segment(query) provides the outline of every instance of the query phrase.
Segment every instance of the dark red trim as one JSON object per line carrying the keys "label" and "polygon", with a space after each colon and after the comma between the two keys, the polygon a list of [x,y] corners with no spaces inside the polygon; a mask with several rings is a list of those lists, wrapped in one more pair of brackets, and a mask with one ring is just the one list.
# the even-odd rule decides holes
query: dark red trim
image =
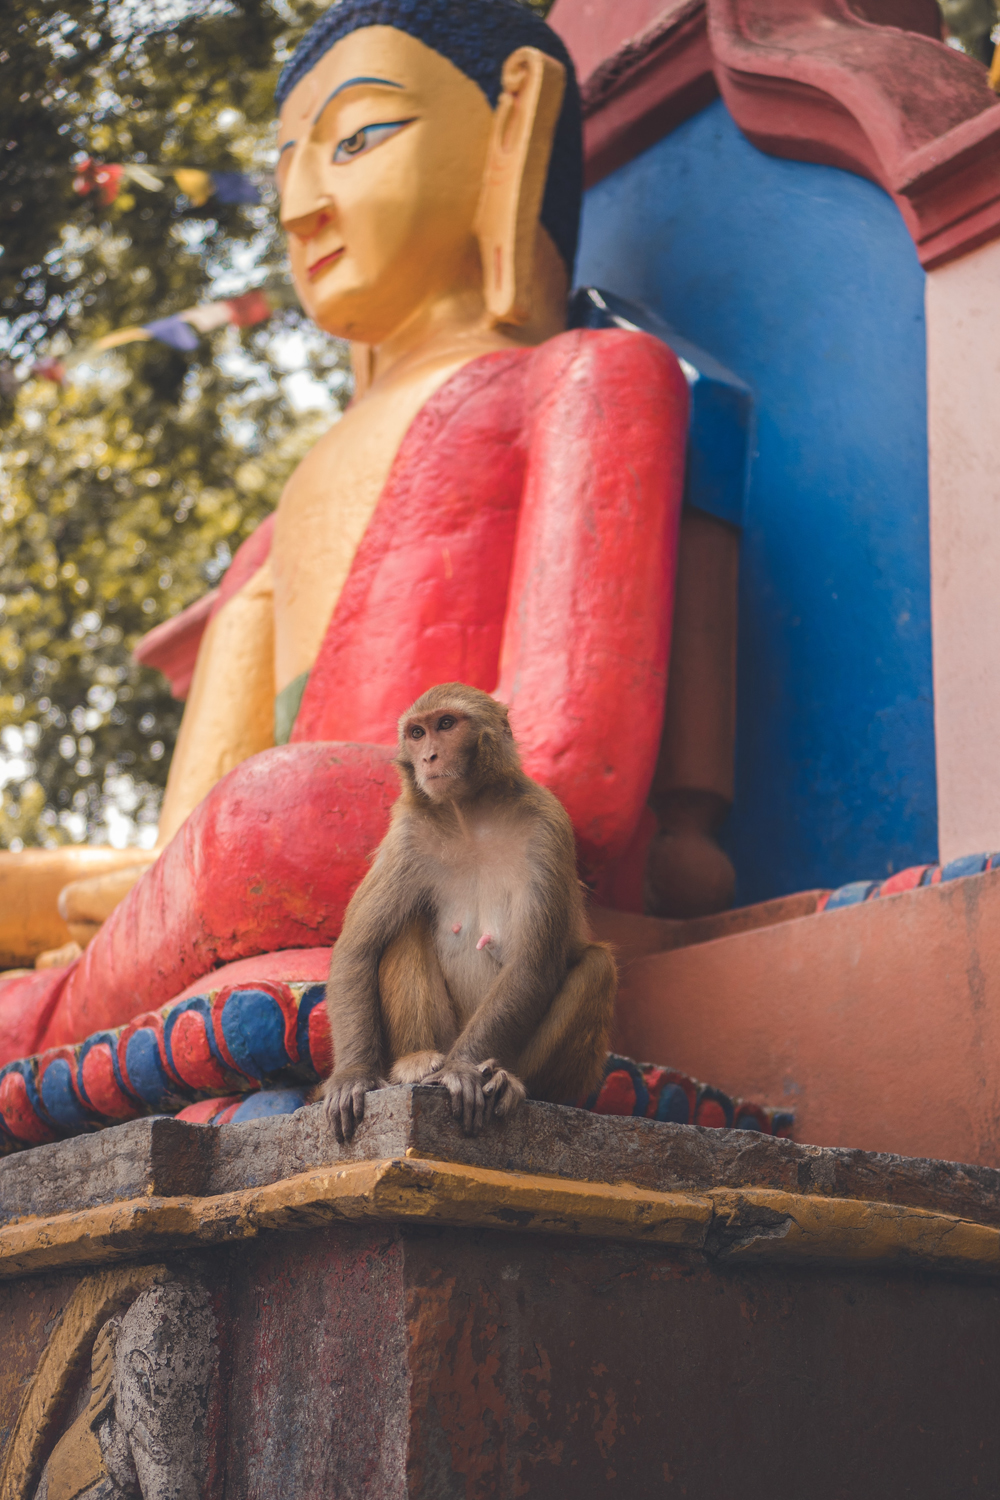
{"label": "dark red trim", "polygon": [[676,0],[655,24],[628,41],[592,73],[583,86],[583,98],[586,183],[588,187],[627,162],[706,106],[718,95],[708,37],[704,0]]}
{"label": "dark red trim", "polygon": [[[720,91],[737,125],[758,148],[773,155],[834,165],[874,180],[894,197],[928,270],[1000,235],[1000,102],[989,88],[982,66],[935,39],[937,21],[929,0],[858,0],[858,11],[836,0],[708,0],[707,21],[703,0],[674,0],[653,22],[629,37],[585,79],[583,88],[588,185],[600,180],[700,110]],[[573,51],[575,33],[592,24],[595,5],[620,5],[622,0],[559,0],[550,17]],[[625,26],[630,8],[622,5]]]}

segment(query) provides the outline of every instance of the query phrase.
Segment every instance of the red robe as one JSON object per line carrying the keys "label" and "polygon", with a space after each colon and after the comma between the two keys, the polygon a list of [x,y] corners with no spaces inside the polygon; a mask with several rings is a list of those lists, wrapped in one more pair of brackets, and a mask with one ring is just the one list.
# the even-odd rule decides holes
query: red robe
{"label": "red robe", "polygon": [[[459,680],[493,692],[508,705],[526,771],[558,794],[573,819],[583,872],[593,874],[624,850],[639,821],[655,767],[665,698],[687,421],[687,387],[674,355],[660,342],[639,332],[581,330],[557,336],[539,347],[480,356],[453,376],[420,410],[403,442],[338,602],[304,694],[290,744],[254,756],[218,783],[72,967],[0,984],[0,1063],[46,1046],[76,1041],[169,1000],[220,964],[256,953],[329,944],[339,933],[344,908],[385,828],[399,786],[390,762],[397,718],[421,692],[437,682]],[[264,561],[270,532],[261,528],[237,555],[220,602]]]}

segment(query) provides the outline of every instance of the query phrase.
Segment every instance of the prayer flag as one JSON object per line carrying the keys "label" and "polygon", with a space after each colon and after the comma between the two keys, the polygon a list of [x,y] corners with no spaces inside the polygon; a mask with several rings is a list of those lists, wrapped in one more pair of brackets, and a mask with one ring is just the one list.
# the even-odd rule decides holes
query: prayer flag
{"label": "prayer flag", "polygon": [[155,321],[143,326],[147,335],[176,349],[185,352],[190,352],[196,349],[199,343],[198,335],[186,319],[183,313]]}
{"label": "prayer flag", "polygon": [[230,323],[238,327],[250,327],[267,320],[281,301],[284,289],[279,287],[277,293],[270,295],[258,288],[237,297],[199,305],[142,326],[131,326],[116,330],[59,358],[49,357],[36,362],[31,371],[32,376],[52,380],[61,385],[72,368],[90,358],[133,342],[154,339],[182,352],[193,352],[199,345],[199,335]]}
{"label": "prayer flag", "polygon": [[65,382],[66,368],[62,361],[53,357],[49,357],[36,362],[31,369],[31,374],[37,377],[49,380],[61,385]]}
{"label": "prayer flag", "polygon": [[202,207],[213,194],[213,183],[212,174],[199,169],[177,168],[172,174],[178,187],[188,198],[194,207]]}
{"label": "prayer flag", "polygon": [[180,314],[183,318],[201,333],[207,333],[232,321],[230,305],[226,300],[212,303],[199,305]]}
{"label": "prayer flag", "polygon": [[227,305],[231,310],[231,321],[239,327],[253,326],[268,319],[271,315],[273,309],[268,297],[258,288],[239,297],[229,300]]}
{"label": "prayer flag", "polygon": [[[144,327],[131,326],[116,331],[100,338],[90,347],[95,352],[104,352],[134,341],[149,339],[151,336]],[[73,362],[77,363],[84,357],[86,351],[82,351],[79,355],[73,356]]]}
{"label": "prayer flag", "polygon": [[233,172],[213,172],[211,175],[213,187],[213,195],[221,204],[242,204],[257,205],[261,202],[259,190],[248,177],[241,173]]}
{"label": "prayer flag", "polygon": [[149,191],[161,191],[164,185],[162,177],[157,173],[140,164],[125,164],[122,169],[126,177]]}
{"label": "prayer flag", "polygon": [[86,158],[78,166],[76,175],[73,180],[73,190],[83,197],[95,190],[99,190],[102,204],[106,206],[114,202],[118,195],[123,174],[122,166],[114,164],[102,164]]}
{"label": "prayer flag", "polygon": [[219,203],[257,205],[261,200],[259,190],[250,177],[240,172],[210,172],[204,169],[188,167],[169,167],[139,163],[105,164],[86,157],[77,167],[73,182],[74,191],[83,196],[99,189],[103,205],[108,205],[117,199],[123,181],[129,181],[150,191],[162,191],[166,177],[172,177],[178,189],[186,195],[193,207],[201,208],[214,197]]}

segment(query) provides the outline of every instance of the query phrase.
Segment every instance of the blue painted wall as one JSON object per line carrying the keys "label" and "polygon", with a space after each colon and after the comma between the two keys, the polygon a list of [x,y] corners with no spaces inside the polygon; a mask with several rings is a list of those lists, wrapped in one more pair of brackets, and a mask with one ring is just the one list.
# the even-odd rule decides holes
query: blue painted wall
{"label": "blue painted wall", "polygon": [[937,857],[930,621],[925,361],[924,278],[910,237],[891,199],[871,183],[837,169],[770,158],[746,142],[719,101],[587,193],[576,280],[644,303],[750,384],[757,406],[757,438],[742,551],[736,801],[723,838],[738,871],[738,903],[887,873]]}

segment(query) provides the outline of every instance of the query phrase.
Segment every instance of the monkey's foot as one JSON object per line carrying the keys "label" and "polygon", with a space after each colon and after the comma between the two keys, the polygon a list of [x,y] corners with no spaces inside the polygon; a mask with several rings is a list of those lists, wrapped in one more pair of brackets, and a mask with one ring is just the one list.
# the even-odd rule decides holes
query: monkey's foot
{"label": "monkey's foot", "polygon": [[527,1098],[527,1090],[523,1082],[510,1072],[500,1067],[498,1059],[490,1059],[480,1065],[480,1069],[486,1080],[483,1086],[483,1091],[487,1101],[487,1111],[501,1118],[514,1113],[523,1100]]}
{"label": "monkey's foot", "polygon": [[338,1143],[343,1144],[350,1141],[359,1123],[364,1119],[365,1095],[367,1091],[386,1086],[384,1080],[374,1075],[353,1073],[340,1073],[336,1071],[326,1081],[324,1088],[324,1106],[327,1119],[333,1126]]}
{"label": "monkey's foot", "polygon": [[413,1084],[423,1082],[440,1069],[445,1060],[445,1053],[427,1050],[408,1054],[398,1059],[394,1064],[389,1075],[389,1082],[395,1084]]}

